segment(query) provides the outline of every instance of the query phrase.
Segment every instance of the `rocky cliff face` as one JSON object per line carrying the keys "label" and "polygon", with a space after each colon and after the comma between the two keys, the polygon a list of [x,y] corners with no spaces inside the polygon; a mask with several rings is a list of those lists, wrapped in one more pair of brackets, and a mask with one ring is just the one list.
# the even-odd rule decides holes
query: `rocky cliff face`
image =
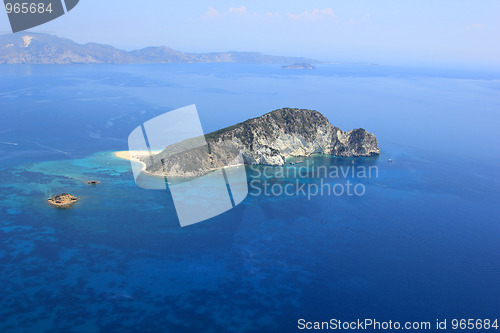
{"label": "rocky cliff face", "polygon": [[164,151],[152,157],[142,160],[147,164],[146,171],[153,174],[182,177],[200,176],[214,169],[237,164],[284,165],[287,157],[302,156],[308,156],[312,154],[322,154],[349,157],[378,155],[380,153],[375,135],[361,128],[345,132],[329,123],[328,119],[316,111],[304,109],[283,108],[212,133],[205,136],[206,143],[200,138],[194,138],[166,147]]}

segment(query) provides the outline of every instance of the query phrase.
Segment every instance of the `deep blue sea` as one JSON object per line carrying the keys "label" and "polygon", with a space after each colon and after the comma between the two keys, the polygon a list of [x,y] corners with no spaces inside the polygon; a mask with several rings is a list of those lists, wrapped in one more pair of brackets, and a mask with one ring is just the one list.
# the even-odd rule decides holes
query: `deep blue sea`
{"label": "deep blue sea", "polygon": [[[321,65],[314,71],[288,71],[274,65],[204,64],[165,64],[157,65],[94,65],[56,66],[0,65],[0,332],[299,332],[297,320],[328,321],[333,318],[343,321],[371,318],[381,321],[428,321],[477,318],[500,320],[500,73],[469,69],[405,68],[353,64]],[[377,136],[382,155],[371,158],[312,157],[302,160],[310,165],[337,166],[377,166],[378,177],[357,180],[367,189],[363,196],[250,195],[236,208],[204,222],[181,228],[169,191],[143,190],[135,185],[129,162],[115,158],[112,151],[127,149],[128,134],[143,122],[165,112],[195,103],[205,133],[284,107],[317,109],[343,130],[363,127]],[[47,206],[47,197],[66,191],[82,198],[72,209],[58,210]],[[318,177],[299,180],[305,183],[345,181]],[[261,175],[270,183],[295,182]],[[97,178],[102,184],[91,188],[84,181]]]}

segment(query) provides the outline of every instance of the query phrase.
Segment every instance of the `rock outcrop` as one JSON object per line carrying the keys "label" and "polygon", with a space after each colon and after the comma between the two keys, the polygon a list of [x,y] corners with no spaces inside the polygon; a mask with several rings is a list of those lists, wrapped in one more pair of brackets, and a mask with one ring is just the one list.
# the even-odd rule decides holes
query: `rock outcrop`
{"label": "rock outcrop", "polygon": [[331,124],[325,116],[313,110],[288,108],[283,108],[229,127],[216,131],[205,136],[206,144],[203,138],[193,138],[167,147],[160,153],[141,160],[146,164],[146,172],[156,175],[162,175],[178,177],[190,177],[199,176],[217,168],[238,164],[285,165],[287,157],[304,156],[309,156],[313,154],[320,154],[349,157],[378,155],[380,152],[375,135],[361,128],[345,132]]}
{"label": "rock outcrop", "polygon": [[308,63],[295,63],[290,65],[284,66],[282,66],[282,69],[298,69],[305,70],[303,69],[310,70],[314,69],[316,68],[312,65]]}
{"label": "rock outcrop", "polygon": [[63,194],[53,196],[47,200],[50,205],[55,207],[58,208],[68,208],[75,204],[78,200],[78,198],[72,195],[67,193],[63,193]]}

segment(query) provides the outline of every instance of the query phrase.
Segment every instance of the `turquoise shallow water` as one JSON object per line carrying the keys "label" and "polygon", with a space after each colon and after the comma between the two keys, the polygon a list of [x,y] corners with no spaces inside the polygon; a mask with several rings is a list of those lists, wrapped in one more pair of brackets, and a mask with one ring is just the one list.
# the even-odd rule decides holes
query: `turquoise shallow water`
{"label": "turquoise shallow water", "polygon": [[[3,117],[0,127],[0,142],[19,142],[19,146],[0,145],[2,155],[0,175],[0,283],[3,292],[0,301],[0,332],[297,332],[297,319],[317,320],[370,318],[405,321],[498,316],[500,266],[498,164],[493,152],[498,139],[495,132],[469,132],[465,129],[491,128],[498,123],[498,80],[473,73],[435,76],[395,69],[372,72],[353,67],[340,73],[328,67],[316,74],[285,74],[267,66],[209,66],[194,68],[181,66],[77,66],[52,68],[31,66],[3,67],[1,102]],[[383,154],[378,158],[347,159],[318,156],[303,160],[310,166],[377,166],[378,177],[355,180],[367,187],[365,196],[270,196],[250,194],[237,208],[203,223],[180,229],[169,191],[148,191],[136,187],[128,162],[114,157],[111,151],[126,148],[126,136],[139,122],[172,108],[197,102],[205,131],[282,106],[286,98],[299,107],[311,103],[342,128],[362,126],[378,135]],[[71,210],[54,210],[44,202],[50,195],[67,191],[82,198]],[[368,100],[386,106],[373,115],[365,109],[367,101],[344,96],[365,91]],[[338,183],[347,179],[299,178],[300,184]],[[294,178],[277,178],[269,175],[256,178],[274,184],[294,183]],[[84,184],[88,178],[102,181],[96,188]],[[264,168],[247,170],[250,181]],[[478,147],[469,153],[457,148],[458,142],[464,147]],[[342,95],[331,89],[342,87]],[[435,129],[449,119],[448,126]],[[163,100],[156,95],[163,90]]]}

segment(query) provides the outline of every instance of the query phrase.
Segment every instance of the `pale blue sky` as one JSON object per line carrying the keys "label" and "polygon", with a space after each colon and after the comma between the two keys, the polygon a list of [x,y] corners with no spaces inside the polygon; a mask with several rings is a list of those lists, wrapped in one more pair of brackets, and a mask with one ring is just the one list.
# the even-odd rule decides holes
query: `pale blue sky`
{"label": "pale blue sky", "polygon": [[[80,0],[80,4],[72,12],[33,30],[52,32],[60,36],[67,37],[81,43],[92,41],[109,44],[126,49],[134,49],[152,45],[166,45],[182,51],[200,52],[233,50],[242,51],[258,51],[269,54],[305,56],[334,61],[422,64],[428,63],[451,64],[500,65],[500,1],[495,0],[467,1],[456,0],[452,1],[375,1],[371,0],[343,1],[312,0],[308,1],[274,0],[230,1],[217,0],[193,1],[173,1],[157,0],[137,1],[115,0]],[[0,30],[6,32],[10,29],[4,10],[0,15]]]}

